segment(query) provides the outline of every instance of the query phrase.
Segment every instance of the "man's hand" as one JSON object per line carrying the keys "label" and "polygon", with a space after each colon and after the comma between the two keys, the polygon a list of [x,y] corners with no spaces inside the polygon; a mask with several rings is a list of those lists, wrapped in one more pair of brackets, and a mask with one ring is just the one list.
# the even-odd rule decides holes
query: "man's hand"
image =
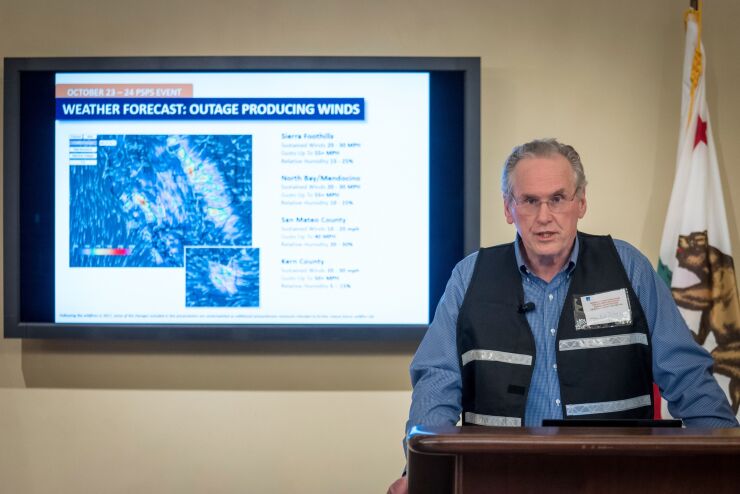
{"label": "man's hand", "polygon": [[392,483],[388,489],[387,494],[408,494],[408,480],[407,476],[404,476]]}

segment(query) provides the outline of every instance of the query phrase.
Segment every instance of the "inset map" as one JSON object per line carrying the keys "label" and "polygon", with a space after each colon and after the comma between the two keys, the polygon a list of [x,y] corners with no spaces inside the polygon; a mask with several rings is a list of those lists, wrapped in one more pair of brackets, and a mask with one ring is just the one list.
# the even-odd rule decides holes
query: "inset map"
{"label": "inset map", "polygon": [[184,267],[185,246],[216,246],[252,245],[252,135],[98,135],[88,151],[96,152],[96,164],[70,165],[70,267]]}
{"label": "inset map", "polygon": [[229,247],[186,248],[186,307],[259,307],[259,249],[243,247],[241,248]]}

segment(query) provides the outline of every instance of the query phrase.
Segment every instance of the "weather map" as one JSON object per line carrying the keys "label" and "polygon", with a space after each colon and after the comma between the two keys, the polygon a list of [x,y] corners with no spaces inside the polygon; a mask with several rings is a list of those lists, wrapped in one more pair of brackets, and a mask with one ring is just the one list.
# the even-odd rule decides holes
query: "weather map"
{"label": "weather map", "polygon": [[[213,293],[216,300],[223,300],[226,305],[253,306],[258,298],[259,265],[257,249],[252,248],[252,135],[96,135],[70,138],[70,267],[185,267],[186,247],[238,247],[236,256],[232,264],[227,261],[210,275],[193,268],[214,286],[213,290],[206,289],[198,282],[198,297],[188,291],[188,305],[217,305],[215,301],[203,302],[204,294]],[[193,265],[205,262],[202,255],[197,255]]]}

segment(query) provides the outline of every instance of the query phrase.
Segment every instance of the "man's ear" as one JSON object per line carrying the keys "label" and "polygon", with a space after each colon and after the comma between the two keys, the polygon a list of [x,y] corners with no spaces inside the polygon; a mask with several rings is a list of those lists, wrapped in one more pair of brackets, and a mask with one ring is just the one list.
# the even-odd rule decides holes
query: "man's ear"
{"label": "man's ear", "polygon": [[513,201],[511,199],[506,193],[503,197],[504,208],[504,212],[506,220],[508,224],[514,224],[514,218],[512,212]]}
{"label": "man's ear", "polygon": [[584,187],[579,196],[578,202],[579,214],[579,219],[581,219],[585,216],[587,209],[586,191]]}

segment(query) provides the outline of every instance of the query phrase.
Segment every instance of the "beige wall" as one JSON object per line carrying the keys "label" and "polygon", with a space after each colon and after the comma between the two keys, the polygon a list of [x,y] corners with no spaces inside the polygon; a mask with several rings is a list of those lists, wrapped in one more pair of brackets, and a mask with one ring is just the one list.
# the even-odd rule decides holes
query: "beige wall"
{"label": "beige wall", "polygon": [[[589,178],[589,210],[582,228],[597,233],[608,232],[634,243],[655,261],[672,181],[678,124],[683,36],[681,15],[689,0],[658,0],[628,3],[611,0],[308,1],[84,0],[0,0],[0,56],[216,55],[372,55],[481,56],[482,65],[482,244],[510,241],[514,232],[503,220],[497,186],[500,163],[514,144],[538,136],[558,136],[581,151]],[[407,346],[360,348],[350,345],[242,345],[234,349],[221,344],[84,343],[0,340],[0,492],[26,493],[131,492],[281,492],[361,493],[382,492],[403,465],[400,440],[409,400],[407,366],[413,349]],[[738,222],[740,215],[740,56],[739,3],[735,0],[711,0],[706,8],[704,40],[708,55],[708,85],[712,119],[724,181],[733,244],[739,253]]]}

